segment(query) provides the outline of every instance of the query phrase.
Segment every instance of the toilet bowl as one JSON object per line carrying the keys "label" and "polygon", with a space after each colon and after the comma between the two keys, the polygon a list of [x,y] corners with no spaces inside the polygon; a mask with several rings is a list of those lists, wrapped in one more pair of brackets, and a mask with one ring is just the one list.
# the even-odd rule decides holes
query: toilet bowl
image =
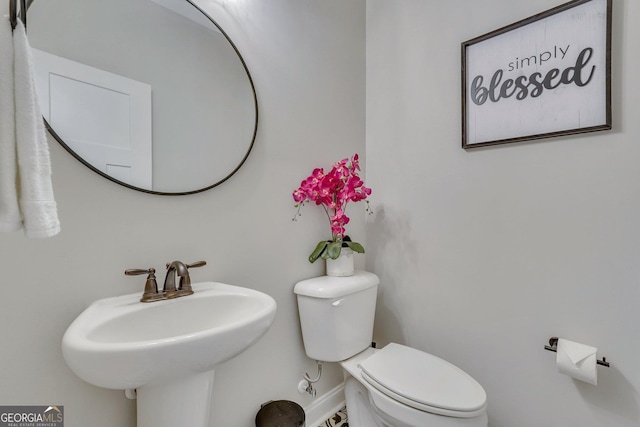
{"label": "toilet bowl", "polygon": [[323,276],[305,280],[296,284],[294,291],[297,295],[298,307],[305,350],[308,356],[316,361],[337,362],[343,367],[345,378],[345,395],[350,427],[487,427],[486,394],[482,386],[469,375],[454,365],[435,356],[404,345],[392,343],[379,350],[370,347],[379,279],[371,272],[358,271],[351,277],[335,277]]}

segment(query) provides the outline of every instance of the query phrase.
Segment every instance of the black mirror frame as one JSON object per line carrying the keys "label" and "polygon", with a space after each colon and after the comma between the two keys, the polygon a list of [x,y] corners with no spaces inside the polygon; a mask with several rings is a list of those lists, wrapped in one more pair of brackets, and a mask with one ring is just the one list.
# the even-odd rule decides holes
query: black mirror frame
{"label": "black mirror frame", "polygon": [[206,13],[191,0],[185,0],[210,20],[212,24],[216,27],[229,43],[239,58],[246,73],[252,90],[255,112],[255,121],[251,141],[246,153],[239,163],[228,175],[216,182],[208,186],[199,189],[180,192],[164,192],[141,188],[118,180],[101,171],[92,165],[71,149],[49,124],[43,117],[47,131],[61,144],[63,148],[84,165],[94,172],[115,183],[134,190],[150,194],[169,196],[175,196],[195,194],[209,190],[225,182],[238,171],[247,159],[254,145],[257,133],[258,125],[258,106],[256,90],[253,80],[245,61],[236,46],[224,30],[218,24],[213,18]]}

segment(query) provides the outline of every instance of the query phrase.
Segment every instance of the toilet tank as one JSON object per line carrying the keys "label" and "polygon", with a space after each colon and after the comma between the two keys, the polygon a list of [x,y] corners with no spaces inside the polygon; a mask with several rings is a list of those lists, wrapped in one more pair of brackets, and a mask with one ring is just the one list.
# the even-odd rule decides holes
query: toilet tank
{"label": "toilet tank", "polygon": [[375,274],[357,270],[353,276],[345,277],[322,276],[298,282],[293,290],[297,296],[299,314],[305,350],[307,355],[314,360],[332,362],[342,361],[362,351],[371,345],[378,285],[380,280]]}

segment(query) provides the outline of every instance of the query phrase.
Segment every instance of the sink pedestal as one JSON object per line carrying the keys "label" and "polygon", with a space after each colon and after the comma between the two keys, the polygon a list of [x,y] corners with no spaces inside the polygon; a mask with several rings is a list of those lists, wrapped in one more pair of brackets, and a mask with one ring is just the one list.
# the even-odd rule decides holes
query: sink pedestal
{"label": "sink pedestal", "polygon": [[147,386],[137,389],[137,427],[174,427],[178,426],[199,427],[207,427],[209,423],[210,406],[214,376],[214,370],[193,375],[157,385]]}

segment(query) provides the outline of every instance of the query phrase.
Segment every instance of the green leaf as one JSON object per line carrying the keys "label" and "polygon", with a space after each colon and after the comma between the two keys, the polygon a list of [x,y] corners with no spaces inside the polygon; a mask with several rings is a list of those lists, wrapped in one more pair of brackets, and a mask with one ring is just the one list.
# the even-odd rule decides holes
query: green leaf
{"label": "green leaf", "polygon": [[317,245],[313,252],[311,253],[309,257],[309,263],[313,263],[325,252],[326,246],[330,243],[326,241],[322,241],[317,244]]}
{"label": "green leaf", "polygon": [[365,253],[364,247],[360,244],[356,242],[348,241],[349,242],[345,242],[348,246],[350,248],[355,252],[360,253]]}
{"label": "green leaf", "polygon": [[340,254],[342,245],[342,242],[329,242],[327,246],[327,257],[322,257],[325,259],[329,257],[334,260],[338,258]]}

